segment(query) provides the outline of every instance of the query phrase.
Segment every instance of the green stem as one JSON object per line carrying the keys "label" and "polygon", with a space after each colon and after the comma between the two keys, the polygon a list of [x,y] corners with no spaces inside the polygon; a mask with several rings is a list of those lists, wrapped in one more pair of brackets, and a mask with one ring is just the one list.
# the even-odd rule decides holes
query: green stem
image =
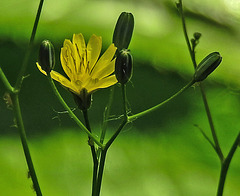
{"label": "green stem", "polygon": [[14,89],[9,82],[2,69],[1,68],[0,66],[0,77],[5,87],[9,92],[13,93],[14,91]]}
{"label": "green stem", "polygon": [[[103,145],[105,137],[108,123],[108,121],[110,114],[111,107],[113,102],[114,91],[114,87],[113,85],[110,89],[109,101],[108,102],[107,106],[105,108],[103,120],[103,125],[101,130],[100,139],[100,143],[102,143]],[[97,153],[97,157],[99,157],[101,152],[101,149],[98,148]]]}
{"label": "green stem", "polygon": [[179,91],[173,95],[169,98],[159,104],[144,111],[128,117],[128,120],[131,122],[143,116],[156,110],[161,107],[165,104],[177,97],[177,96],[181,94],[195,83],[194,79],[193,81],[192,79],[188,84]]}
{"label": "green stem", "polygon": [[127,121],[128,120],[124,119],[117,130],[105,145],[106,146],[102,149],[101,150],[100,162],[99,167],[97,180],[96,191],[94,196],[98,196],[100,195],[101,187],[102,180],[103,174],[105,163],[106,155],[109,148],[121,131],[127,123]]}
{"label": "green stem", "polygon": [[36,192],[37,196],[42,196],[41,190],[39,185],[35,171],[33,164],[28,146],[27,141],[25,130],[23,122],[22,117],[19,101],[19,92],[21,88],[21,84],[24,77],[25,72],[30,55],[32,47],[38,24],[44,0],[40,0],[39,6],[32,32],[30,40],[24,60],[20,71],[14,88],[12,87],[1,68],[0,66],[0,76],[7,90],[11,93],[11,97],[13,102],[13,109],[16,120],[17,125],[19,132],[23,148],[26,160],[29,170],[30,175],[33,182],[34,189]]}
{"label": "green stem", "polygon": [[16,119],[16,121],[20,136],[24,152],[28,167],[31,178],[33,182],[34,189],[36,192],[37,196],[42,196],[41,190],[39,185],[37,177],[35,171],[33,163],[31,157],[27,141],[24,125],[23,123],[21,111],[19,101],[18,94],[14,94],[10,97],[12,97],[14,114]]}
{"label": "green stem", "polygon": [[125,84],[121,84],[122,91],[122,95],[123,105],[124,116],[127,120],[128,117],[127,110],[127,104],[126,99],[127,101],[126,94],[126,85]]}
{"label": "green stem", "polygon": [[220,147],[216,133],[212,118],[212,117],[209,107],[206,96],[205,92],[201,83],[200,84],[200,92],[201,90],[202,97],[204,104],[205,109],[208,119],[209,124],[215,146],[215,147],[217,154],[218,155],[221,162],[224,160],[224,156]]}
{"label": "green stem", "polygon": [[204,137],[206,139],[216,152],[217,153],[218,153],[216,148],[215,145],[205,133],[198,125],[195,125],[200,131]]}
{"label": "green stem", "polygon": [[124,127],[128,122],[127,119],[124,119],[117,130],[112,136],[109,140],[105,145],[104,149],[108,149],[114,141]]}
{"label": "green stem", "polygon": [[[215,149],[220,160],[222,162],[224,158],[224,156],[220,147],[217,136],[215,128],[213,122],[206,96],[206,95],[201,83],[200,84],[200,89],[202,96],[202,100],[203,98],[204,105],[207,115],[207,116],[211,131],[214,142]],[[185,19],[183,11],[182,0],[179,0],[178,7],[179,11],[181,16],[183,29],[184,35],[188,48],[194,68],[195,70],[197,66],[195,55],[195,49],[191,47],[187,31]]]}
{"label": "green stem", "polygon": [[96,189],[94,196],[98,196],[100,195],[102,180],[103,174],[105,163],[107,151],[107,149],[103,149],[101,152],[99,167],[97,180]]}
{"label": "green stem", "polygon": [[179,2],[178,7],[182,22],[183,29],[184,35],[187,45],[188,49],[190,53],[191,59],[193,63],[195,70],[197,66],[195,59],[195,55],[196,54],[192,53],[192,49],[189,39],[187,31],[185,19],[183,11],[182,2],[182,0],[179,0]]}
{"label": "green stem", "polygon": [[[102,180],[105,163],[106,155],[109,148],[112,144],[121,131],[128,122],[127,108],[126,101],[126,85],[124,84],[121,85],[122,89],[123,103],[124,117],[125,117],[124,119],[117,130],[112,136],[101,151],[100,161],[98,173],[97,183],[96,190],[96,194],[93,196],[98,196],[100,195],[101,187]],[[111,99],[111,96],[110,97]]]}
{"label": "green stem", "polygon": [[[94,193],[96,189],[97,174],[98,170],[98,161],[96,152],[94,144],[94,142],[92,142],[91,138],[88,136],[90,148],[91,148],[91,152],[93,161],[93,171],[92,188],[92,196],[94,196]],[[92,133],[90,125],[88,115],[88,111],[86,110],[82,110],[85,121],[86,128]]]}
{"label": "green stem", "polygon": [[221,170],[219,182],[218,187],[217,196],[222,196],[223,194],[224,187],[227,174],[230,163],[237,148],[240,142],[240,132],[239,132],[236,139],[235,140],[226,158],[223,162],[221,166]]}
{"label": "green stem", "polygon": [[55,94],[62,105],[68,112],[69,115],[77,124],[93,141],[100,147],[102,148],[104,147],[103,144],[102,144],[98,141],[97,137],[92,134],[82,123],[76,116],[73,112],[68,106],[58,91],[50,75],[46,76],[48,77],[50,84],[54,93]]}
{"label": "green stem", "polygon": [[30,39],[28,47],[24,58],[23,63],[21,68],[16,82],[15,87],[16,90],[20,90],[24,76],[27,66],[28,62],[31,52],[33,44],[33,43],[36,33],[39,21],[42,9],[44,1],[45,0],[40,0],[40,2],[38,8],[37,14],[35,20]]}
{"label": "green stem", "polygon": [[108,104],[105,109],[104,117],[103,126],[101,131],[100,142],[103,144],[105,137],[108,123],[109,115],[110,117],[110,112],[113,101],[114,89],[114,85],[112,88],[111,86],[110,92]]}

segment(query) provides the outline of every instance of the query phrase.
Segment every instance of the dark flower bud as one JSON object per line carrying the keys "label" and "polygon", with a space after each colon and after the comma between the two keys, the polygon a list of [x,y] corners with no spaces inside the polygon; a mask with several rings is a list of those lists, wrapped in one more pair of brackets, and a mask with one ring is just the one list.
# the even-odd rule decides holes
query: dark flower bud
{"label": "dark flower bud", "polygon": [[117,23],[116,24],[113,36],[113,42],[118,49],[119,51],[123,49],[127,49],[130,43],[133,31],[134,25],[134,18],[132,14],[133,13],[122,12],[118,19]]}
{"label": "dark flower bud", "polygon": [[180,9],[181,3],[180,2],[176,2],[176,5],[177,9]]}
{"label": "dark flower bud", "polygon": [[54,68],[55,64],[55,52],[54,48],[52,44],[49,40],[43,40],[40,46],[39,53],[39,57],[38,62],[41,67],[46,73],[50,73],[53,68]]}
{"label": "dark flower bud", "polygon": [[79,109],[84,111],[89,109],[91,105],[92,101],[92,94],[89,94],[85,88],[83,88],[80,93],[81,94],[77,95],[73,93],[75,103],[76,103]]}
{"label": "dark flower bud", "polygon": [[199,40],[201,36],[201,33],[197,32],[196,31],[193,35],[195,40]]}
{"label": "dark flower bud", "polygon": [[194,78],[195,81],[198,82],[202,81],[209,75],[218,67],[222,60],[222,58],[218,52],[213,52],[206,57],[200,62],[195,71]]}
{"label": "dark flower bud", "polygon": [[190,41],[191,41],[192,46],[195,46],[196,45],[196,41],[193,37]]}
{"label": "dark flower bud", "polygon": [[124,84],[125,84],[131,79],[132,73],[133,59],[131,54],[129,50],[123,49],[125,50],[121,50],[117,56],[115,64],[115,74],[117,79],[119,83]]}

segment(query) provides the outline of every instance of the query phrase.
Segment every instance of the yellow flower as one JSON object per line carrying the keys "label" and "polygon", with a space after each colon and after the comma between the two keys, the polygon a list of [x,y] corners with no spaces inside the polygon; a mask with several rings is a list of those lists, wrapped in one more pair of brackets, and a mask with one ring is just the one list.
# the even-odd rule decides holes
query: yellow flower
{"label": "yellow flower", "polygon": [[[60,83],[76,95],[83,99],[87,93],[87,95],[91,94],[98,89],[102,88],[106,88],[113,85],[117,83],[117,80],[114,73],[115,65],[115,60],[114,55],[117,48],[112,43],[109,47],[101,57],[99,58],[102,46],[102,39],[100,36],[92,35],[86,47],[85,43],[84,38],[82,34],[73,34],[72,43],[70,40],[66,39],[61,50],[60,60],[61,60],[62,67],[67,76],[67,77],[64,76],[55,71],[50,72],[52,78]],[[41,67],[37,62],[37,67],[42,73],[46,75],[45,71],[41,69]],[[83,93],[85,95],[80,95]]]}

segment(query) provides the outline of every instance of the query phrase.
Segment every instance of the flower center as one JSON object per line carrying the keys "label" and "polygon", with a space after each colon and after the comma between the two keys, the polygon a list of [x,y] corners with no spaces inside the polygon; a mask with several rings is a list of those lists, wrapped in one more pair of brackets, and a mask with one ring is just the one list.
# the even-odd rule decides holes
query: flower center
{"label": "flower center", "polygon": [[80,80],[76,80],[75,84],[76,82],[76,85],[81,86],[82,82]]}
{"label": "flower center", "polygon": [[100,80],[98,78],[92,78],[92,80],[95,84]]}

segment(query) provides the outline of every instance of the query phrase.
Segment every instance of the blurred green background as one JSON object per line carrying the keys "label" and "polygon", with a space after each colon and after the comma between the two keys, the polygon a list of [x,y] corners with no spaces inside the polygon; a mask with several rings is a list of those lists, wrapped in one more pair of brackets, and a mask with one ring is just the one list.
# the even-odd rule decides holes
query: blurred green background
{"label": "blurred green background", "polygon": [[[62,113],[63,109],[52,93],[47,80],[37,69],[35,65],[37,58],[39,45],[43,39],[50,39],[54,45],[58,56],[64,39],[71,39],[73,33],[83,33],[87,40],[92,34],[101,35],[103,39],[103,52],[111,42],[114,26],[118,17],[122,11],[132,12],[135,18],[135,28],[130,48],[134,58],[134,72],[131,82],[127,87],[128,99],[132,113],[136,113],[154,105],[167,98],[180,89],[192,78],[193,70],[183,35],[179,16],[175,6],[175,1],[163,0],[124,0],[120,1],[112,0],[95,1],[91,0],[52,0],[45,2],[40,20],[33,51],[29,64],[27,72],[30,76],[25,79],[20,97],[22,110],[31,152],[42,191],[44,195],[61,196],[90,195],[91,185],[91,158],[86,136],[66,114]],[[103,181],[102,196],[127,196],[131,195],[146,196],[208,196],[216,194],[220,165],[216,154],[194,125],[199,125],[210,137],[210,132],[198,87],[189,90],[172,102],[155,112],[137,121],[125,128],[109,151]],[[196,54],[198,62],[212,51],[219,51],[223,57],[223,61],[221,65],[204,83],[214,121],[224,153],[228,152],[239,130],[240,124],[240,98],[239,94],[240,80],[240,43],[240,2],[236,0],[184,0],[188,29],[190,37],[195,32],[201,32],[202,36]],[[10,0],[0,2],[0,65],[13,85],[23,60],[39,2],[28,0]],[[9,196],[29,196],[34,195],[31,185],[31,180],[27,179],[27,168],[17,130],[12,126],[14,122],[12,111],[7,109],[3,99],[0,99],[0,195]],[[89,113],[92,126],[97,131],[101,126],[103,113],[108,97],[109,89],[104,89],[95,93],[93,97],[94,101]],[[225,187],[225,196],[236,196],[240,194],[239,182],[240,178],[240,154],[238,149],[231,164]],[[112,113],[116,118],[121,112],[120,88],[116,86]],[[71,107],[75,107],[71,95],[58,85],[59,90]],[[117,122],[111,122],[107,137],[112,134]],[[6,90],[0,82],[0,94],[2,98]],[[56,70],[62,72],[58,57]],[[77,112],[80,118],[82,113]]]}

